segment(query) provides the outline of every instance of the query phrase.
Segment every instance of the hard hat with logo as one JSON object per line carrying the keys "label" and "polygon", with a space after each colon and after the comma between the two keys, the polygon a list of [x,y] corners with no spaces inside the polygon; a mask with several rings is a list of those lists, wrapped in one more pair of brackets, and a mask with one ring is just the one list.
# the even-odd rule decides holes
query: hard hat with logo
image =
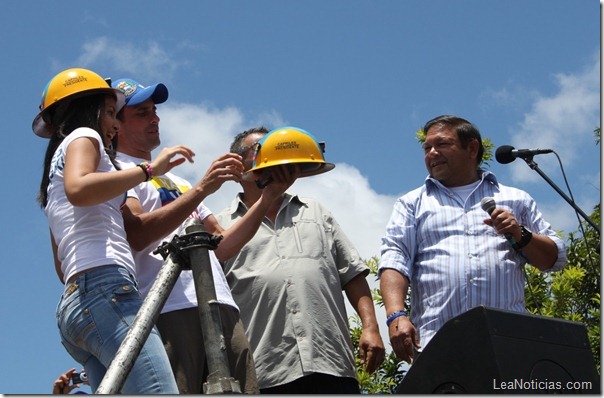
{"label": "hard hat with logo", "polygon": [[275,129],[266,134],[256,145],[254,157],[253,165],[249,172],[263,171],[269,167],[290,164],[298,164],[301,169],[301,177],[311,176],[323,173],[333,169],[335,165],[331,163],[327,163],[323,156],[325,150],[325,146],[324,142],[319,142],[308,132],[302,129],[295,127],[288,126]]}
{"label": "hard hat with logo", "polygon": [[53,128],[47,122],[45,116],[60,104],[82,96],[103,93],[110,93],[115,95],[117,100],[117,112],[121,109],[125,102],[124,94],[119,90],[112,88],[108,82],[100,76],[94,72],[86,69],[78,68],[71,68],[61,72],[51,79],[43,91],[41,99],[41,103],[39,107],[40,111],[33,121],[32,128],[35,134],[44,138],[50,138],[53,133]]}

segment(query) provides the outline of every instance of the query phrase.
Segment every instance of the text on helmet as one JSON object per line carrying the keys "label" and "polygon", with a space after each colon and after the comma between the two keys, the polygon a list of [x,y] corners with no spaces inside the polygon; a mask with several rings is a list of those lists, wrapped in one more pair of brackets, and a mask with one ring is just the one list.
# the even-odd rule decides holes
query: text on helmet
{"label": "text on helmet", "polygon": [[291,141],[287,142],[282,142],[278,143],[275,147],[275,150],[294,149],[298,149],[299,148],[299,144],[295,141]]}
{"label": "text on helmet", "polygon": [[83,76],[80,75],[80,76],[73,77],[65,80],[63,84],[64,87],[66,87],[70,85],[82,82],[87,81],[87,78]]}

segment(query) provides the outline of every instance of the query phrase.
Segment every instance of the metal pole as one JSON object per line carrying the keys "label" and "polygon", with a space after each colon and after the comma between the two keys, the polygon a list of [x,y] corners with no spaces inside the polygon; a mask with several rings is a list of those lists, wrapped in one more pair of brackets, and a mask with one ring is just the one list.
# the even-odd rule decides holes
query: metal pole
{"label": "metal pole", "polygon": [[[206,240],[197,245],[186,247],[189,255],[189,262],[193,274],[196,291],[199,312],[208,369],[208,379],[203,385],[204,394],[241,393],[239,382],[230,375],[228,359],[222,325],[219,304],[217,300],[211,264],[208,249],[215,248],[212,244]],[[204,231],[201,221],[195,217],[186,221],[184,228],[186,235],[211,235]]]}
{"label": "metal pole", "polygon": [[207,381],[203,386],[205,394],[231,393],[241,393],[239,382],[230,376],[226,347],[212,273],[208,249],[215,249],[221,237],[216,237],[204,231],[200,219],[192,218],[185,222],[185,236],[175,236],[169,244],[165,243],[153,253],[161,253],[164,258],[164,263],[159,272],[133,323],[110,365],[96,392],[98,394],[116,394],[120,392],[127,377],[131,370],[180,274],[183,269],[191,269],[194,277],[209,374]]}
{"label": "metal pole", "polygon": [[597,224],[589,218],[589,216],[570,198],[539,168],[537,163],[533,161],[532,157],[523,159],[531,169],[535,170],[559,195],[572,207],[575,211],[581,215],[586,222],[590,224],[595,231],[600,235],[600,230]]}
{"label": "metal pole", "polygon": [[125,338],[119,348],[95,394],[119,394],[122,387],[150,333],[183,268],[176,254],[171,253],[165,260],[153,284]]}

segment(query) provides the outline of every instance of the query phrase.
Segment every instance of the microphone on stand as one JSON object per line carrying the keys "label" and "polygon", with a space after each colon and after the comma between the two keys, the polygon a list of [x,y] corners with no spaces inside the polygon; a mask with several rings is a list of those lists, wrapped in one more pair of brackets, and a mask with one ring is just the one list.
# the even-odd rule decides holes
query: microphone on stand
{"label": "microphone on stand", "polygon": [[584,220],[588,222],[596,232],[600,235],[600,228],[584,211],[579,208],[572,198],[568,197],[544,172],[540,170],[537,164],[531,159],[534,155],[550,153],[556,153],[550,149],[521,149],[517,150],[513,147],[508,145],[504,145],[497,148],[495,157],[498,162],[504,164],[510,163],[519,157],[525,160],[529,167],[534,170],[550,184],[563,199],[565,199],[568,204],[572,206],[575,211],[582,216]]}
{"label": "microphone on stand", "polygon": [[551,153],[554,151],[550,149],[516,149],[512,146],[508,145],[504,145],[497,148],[495,155],[496,159],[499,163],[505,164],[510,163],[517,158],[521,158],[523,159],[530,158],[535,155]]}

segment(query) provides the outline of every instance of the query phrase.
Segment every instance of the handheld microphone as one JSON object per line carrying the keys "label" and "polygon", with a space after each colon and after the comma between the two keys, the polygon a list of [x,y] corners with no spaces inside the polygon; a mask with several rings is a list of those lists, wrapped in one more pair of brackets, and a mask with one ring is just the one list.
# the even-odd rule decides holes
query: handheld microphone
{"label": "handheld microphone", "polygon": [[522,158],[524,159],[529,158],[535,155],[551,153],[554,151],[550,149],[516,149],[512,146],[504,145],[497,148],[495,156],[497,161],[500,163],[505,164],[509,163],[513,161],[517,158]]}
{"label": "handheld microphone", "polygon": [[[484,197],[481,201],[481,208],[485,211],[490,215],[494,211],[496,207],[496,203],[493,197]],[[504,235],[507,241],[516,249],[517,243],[511,234],[508,233],[504,234]]]}

